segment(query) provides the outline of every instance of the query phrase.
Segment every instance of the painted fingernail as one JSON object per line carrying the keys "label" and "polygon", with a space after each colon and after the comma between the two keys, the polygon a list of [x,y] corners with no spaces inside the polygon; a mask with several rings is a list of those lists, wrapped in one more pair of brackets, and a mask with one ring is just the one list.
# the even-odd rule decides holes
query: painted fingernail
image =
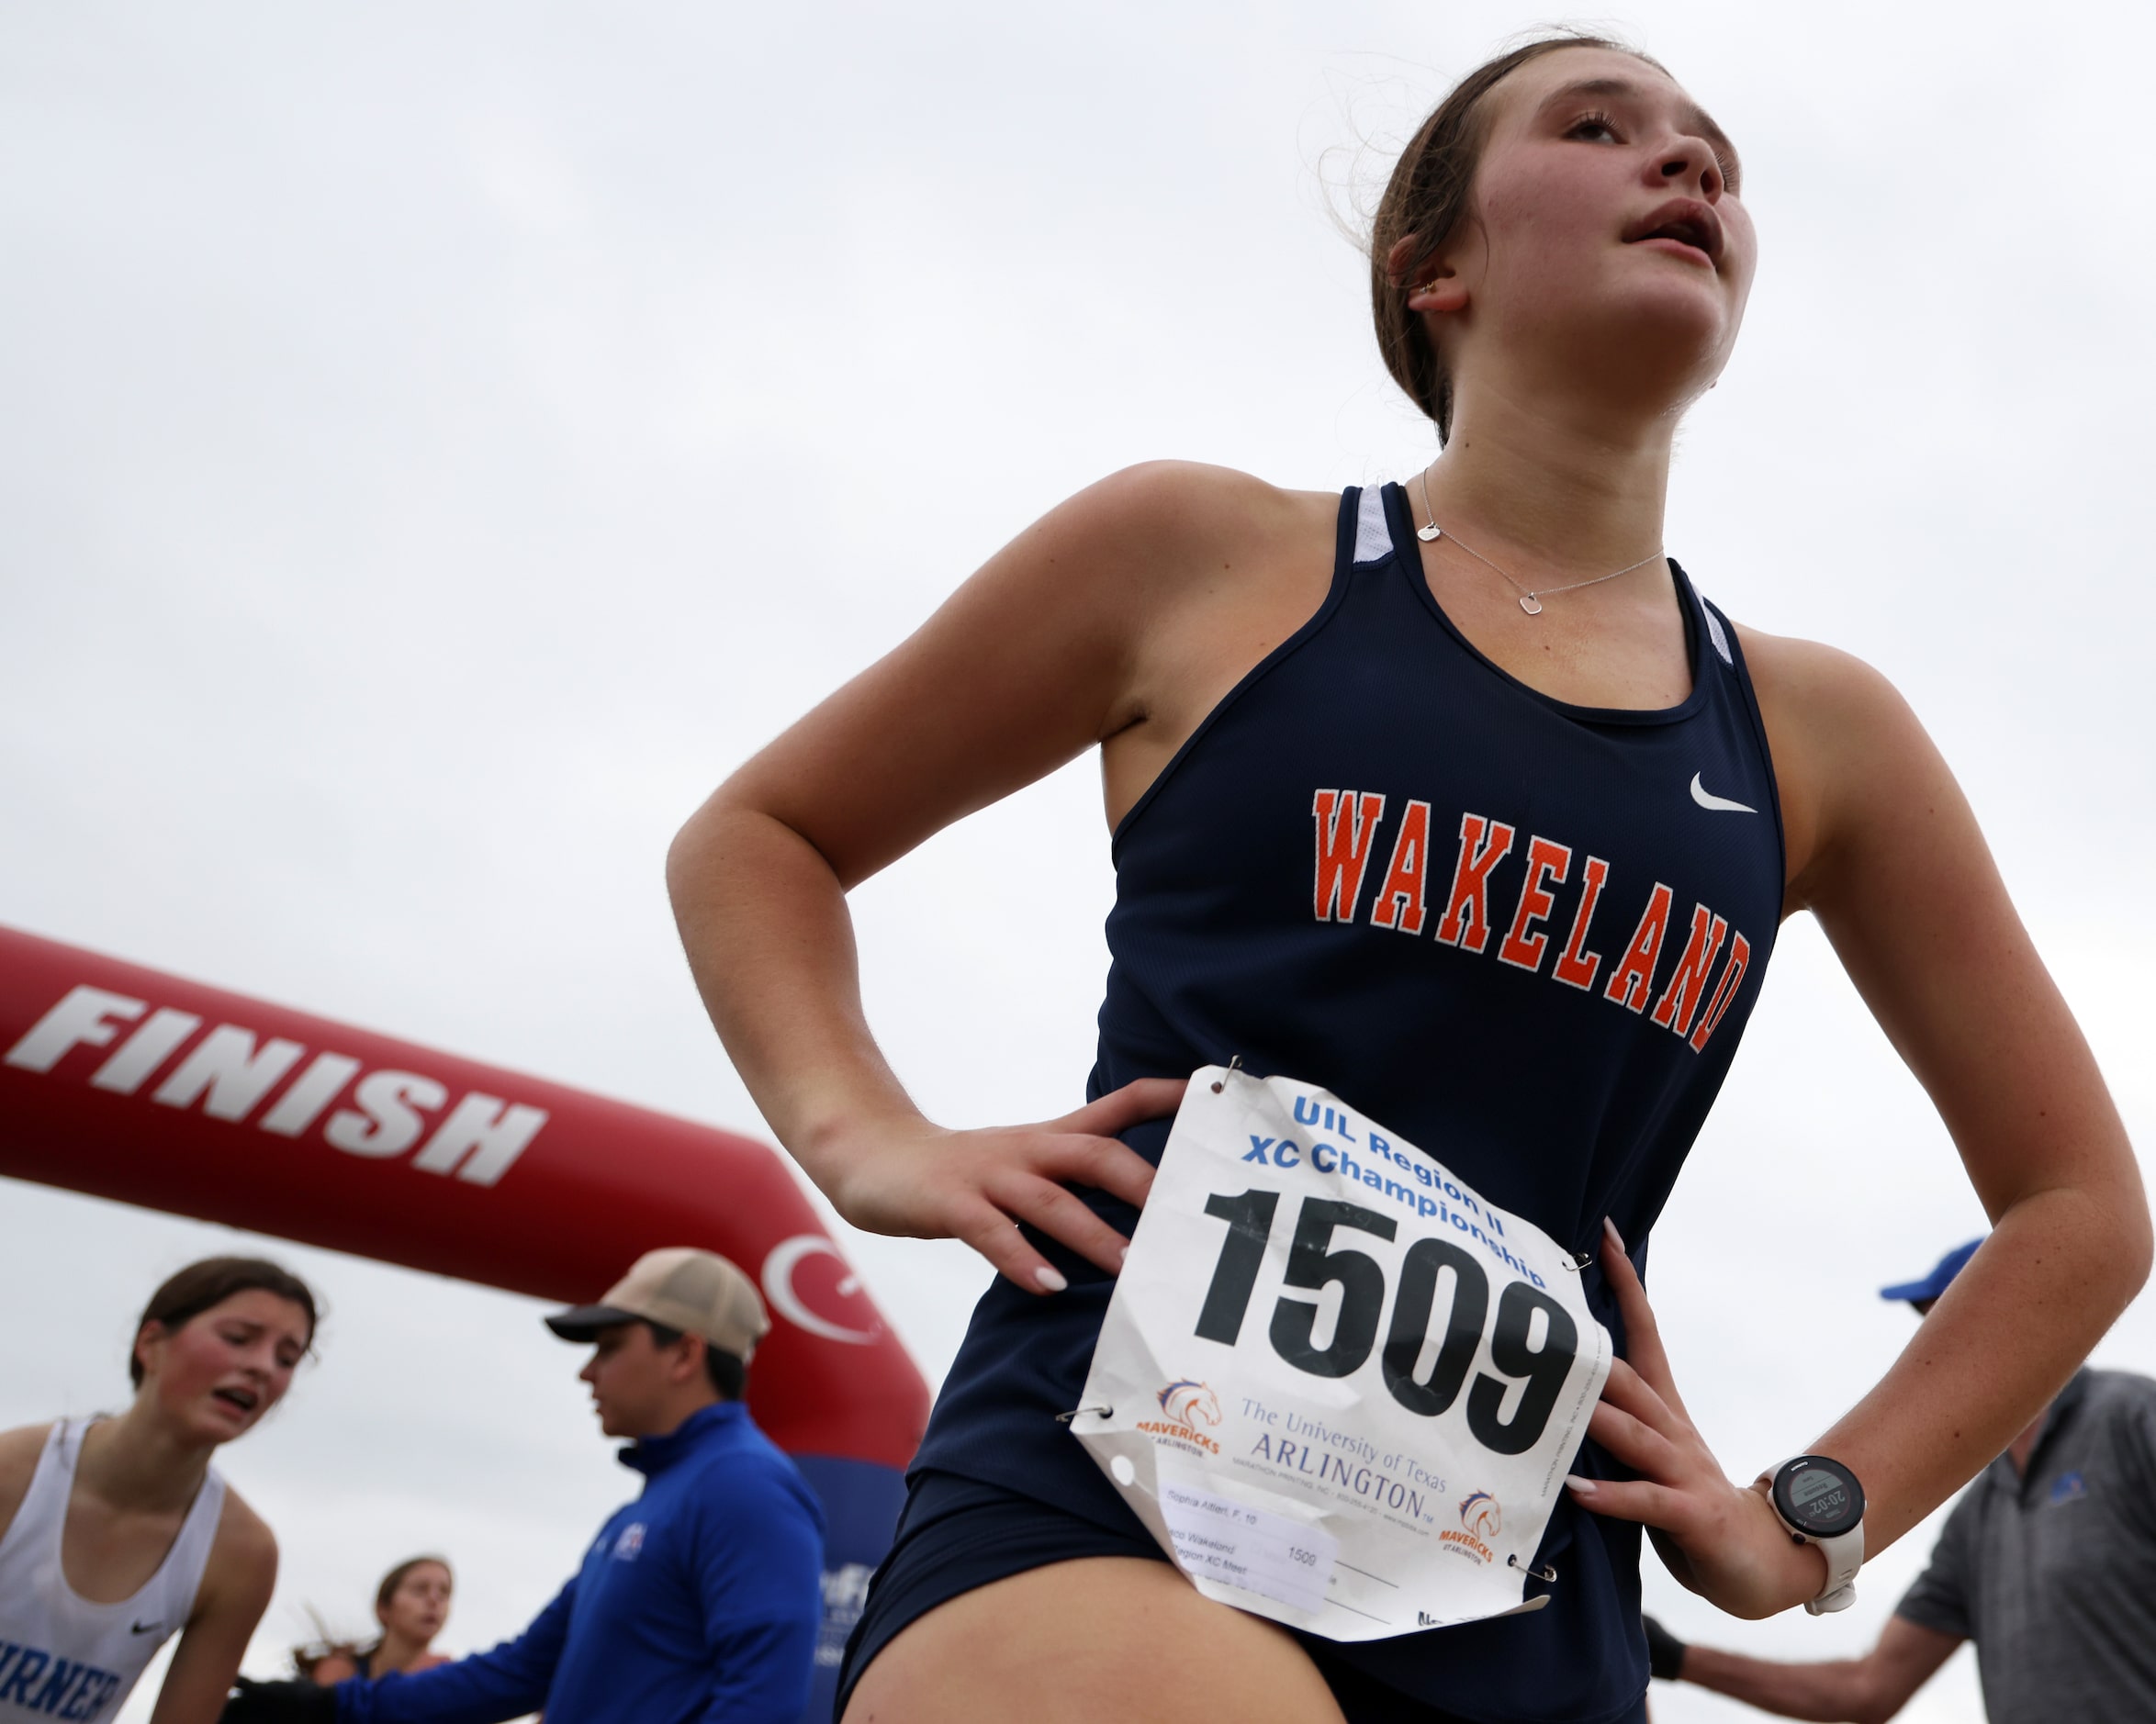
{"label": "painted fingernail", "polygon": [[1045,1291],[1052,1293],[1066,1291],[1068,1284],[1066,1278],[1051,1266],[1042,1265],[1035,1271],[1036,1282]]}
{"label": "painted fingernail", "polygon": [[1614,1242],[1621,1252],[1628,1253],[1626,1246],[1612,1219],[1605,1215],[1605,1228],[1611,1239]]}
{"label": "painted fingernail", "polygon": [[1565,1482],[1567,1487],[1579,1495],[1591,1496],[1597,1489],[1596,1483],[1592,1480],[1579,1475],[1567,1475]]}
{"label": "painted fingernail", "polygon": [[1129,1248],[1127,1245],[1119,1248],[1118,1255],[1118,1265],[1127,1262]]}

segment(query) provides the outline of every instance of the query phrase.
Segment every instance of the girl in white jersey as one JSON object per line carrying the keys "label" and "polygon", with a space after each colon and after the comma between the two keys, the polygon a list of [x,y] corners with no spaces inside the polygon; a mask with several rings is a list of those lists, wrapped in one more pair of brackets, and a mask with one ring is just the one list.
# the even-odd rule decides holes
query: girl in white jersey
{"label": "girl in white jersey", "polygon": [[446,1620],[455,1586],[450,1564],[438,1556],[420,1556],[399,1562],[387,1573],[377,1589],[375,1614],[382,1630],[379,1638],[366,1646],[331,1641],[325,1647],[296,1648],[293,1660],[298,1674],[326,1686],[357,1676],[372,1681],[391,1674],[416,1674],[452,1661],[431,1647]]}
{"label": "girl in white jersey", "polygon": [[140,1317],[129,1367],[136,1398],[120,1416],[25,1427],[0,1434],[0,1723],[54,1718],[94,1724],[114,1718],[158,1648],[176,1632],[181,1638],[152,1716],[153,1724],[208,1724],[217,1718],[275,1580],[276,1549],[270,1530],[209,1465],[214,1449],[247,1432],[282,1396],[314,1336],[316,1303],[304,1282],[264,1259],[218,1257],[185,1268],[157,1290]]}

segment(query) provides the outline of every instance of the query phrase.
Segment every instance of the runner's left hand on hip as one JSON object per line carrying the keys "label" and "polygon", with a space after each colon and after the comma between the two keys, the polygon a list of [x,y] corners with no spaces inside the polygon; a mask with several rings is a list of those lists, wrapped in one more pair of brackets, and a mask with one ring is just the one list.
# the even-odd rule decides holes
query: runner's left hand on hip
{"label": "runner's left hand on hip", "polygon": [[1567,1482],[1575,1501],[1593,1512],[1645,1524],[1669,1572],[1684,1585],[1732,1614],[1755,1618],[1772,1615],[1816,1595],[1825,1582],[1825,1560],[1814,1548],[1793,1544],[1762,1492],[1733,1485],[1697,1431],[1677,1389],[1652,1308],[1613,1225],[1606,1221],[1600,1264],[1619,1306],[1627,1337],[1627,1358],[1615,1360],[1589,1427],[1590,1438],[1640,1477],[1625,1481],[1573,1479]]}

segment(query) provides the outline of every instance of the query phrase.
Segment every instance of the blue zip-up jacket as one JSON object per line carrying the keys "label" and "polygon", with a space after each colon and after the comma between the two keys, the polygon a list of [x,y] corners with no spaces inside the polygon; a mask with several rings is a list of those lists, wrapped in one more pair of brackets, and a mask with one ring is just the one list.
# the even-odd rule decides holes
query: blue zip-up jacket
{"label": "blue zip-up jacket", "polygon": [[338,1724],[490,1724],[544,1709],[549,1724],[797,1724],[807,1702],[820,1621],[824,1520],[820,1506],[791,1461],[758,1430],[741,1404],[724,1402],[700,1410],[667,1437],[645,1439],[622,1451],[622,1461],[647,1477],[644,1493],[609,1517],[577,1573],[522,1635],[491,1650],[426,1672],[338,1685]]}

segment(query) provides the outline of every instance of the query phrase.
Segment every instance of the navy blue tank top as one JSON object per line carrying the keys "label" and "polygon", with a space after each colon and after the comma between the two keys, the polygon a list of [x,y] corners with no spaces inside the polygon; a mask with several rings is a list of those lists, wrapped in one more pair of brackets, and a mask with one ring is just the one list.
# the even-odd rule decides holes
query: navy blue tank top
{"label": "navy blue tank top", "polygon": [[[1344,494],[1333,580],[1322,608],[1220,701],[1116,832],[1117,901],[1106,928],[1112,957],[1089,1093],[1230,1060],[1325,1086],[1580,1254],[1595,1252],[1607,1214],[1645,1264],[1645,1243],[1721,1084],[1757,996],[1780,915],[1785,869],[1779,802],[1762,723],[1734,631],[1672,564],[1694,684],[1682,704],[1655,711],[1574,707],[1531,689],[1487,659],[1450,623],[1425,581],[1404,494],[1389,486]],[[1334,1650],[1399,1690],[1471,1718],[1593,1724],[1634,1707],[1648,1678],[1639,1618],[1638,1528],[1590,1516],[1561,1497],[1537,1559],[1560,1575],[1541,1612]],[[1117,1527],[1139,1525],[1055,1416],[1075,1406],[1113,1282],[1065,1250],[1035,1238],[1072,1282],[1069,1293],[1039,1300],[998,1280],[980,1304],[914,1465],[986,1480]],[[1623,1349],[1614,1302],[1592,1262],[1583,1272],[1591,1305]],[[1157,1162],[1168,1125],[1160,1121],[1125,1134],[1131,1147]],[[1127,1233],[1136,1212],[1088,1191],[1095,1210]],[[1623,1474],[1591,1443],[1574,1469],[1594,1477]]]}

